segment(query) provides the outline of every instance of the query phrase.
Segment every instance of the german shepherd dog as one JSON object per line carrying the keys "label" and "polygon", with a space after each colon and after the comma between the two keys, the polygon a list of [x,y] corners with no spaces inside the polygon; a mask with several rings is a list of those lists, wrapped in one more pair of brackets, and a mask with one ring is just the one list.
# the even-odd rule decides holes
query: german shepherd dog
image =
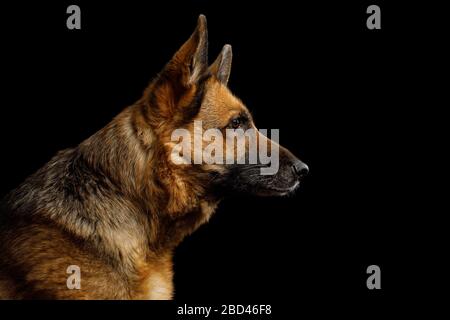
{"label": "german shepherd dog", "polygon": [[[286,149],[279,146],[279,171],[271,176],[258,174],[262,164],[174,164],[170,157],[172,147],[171,134],[177,127],[192,131],[194,120],[201,120],[204,129],[255,128],[250,113],[241,101],[232,94],[227,87],[232,57],[231,45],[225,45],[214,63],[208,66],[206,17],[200,15],[195,31],[152,82],[138,101],[124,110],[102,129],[74,148],[60,151],[47,164],[25,180],[18,188],[10,192],[2,202],[0,220],[0,299],[171,299],[173,295],[173,279],[172,260],[174,249],[181,241],[211,217],[225,191],[231,189],[267,196],[285,195],[295,190],[301,179],[308,171],[308,167]],[[69,288],[70,266],[79,266],[79,287]],[[258,139],[265,138],[258,132]],[[274,142],[266,138],[269,144]]]}

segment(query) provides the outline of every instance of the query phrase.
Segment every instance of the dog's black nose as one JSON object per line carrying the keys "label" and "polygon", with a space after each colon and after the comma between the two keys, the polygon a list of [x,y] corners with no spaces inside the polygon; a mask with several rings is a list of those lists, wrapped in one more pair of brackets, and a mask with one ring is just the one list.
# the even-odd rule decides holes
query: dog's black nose
{"label": "dog's black nose", "polygon": [[301,161],[299,160],[295,162],[295,163],[292,167],[293,170],[296,175],[300,178],[302,178],[308,174],[309,170],[308,166],[304,163]]}

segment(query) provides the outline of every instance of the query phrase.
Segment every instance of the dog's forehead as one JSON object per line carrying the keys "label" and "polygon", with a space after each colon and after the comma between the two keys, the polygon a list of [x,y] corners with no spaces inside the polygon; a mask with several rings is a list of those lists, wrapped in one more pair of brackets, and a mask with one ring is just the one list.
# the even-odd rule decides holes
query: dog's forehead
{"label": "dog's forehead", "polygon": [[226,125],[232,117],[243,112],[248,112],[248,111],[244,104],[236,97],[235,97],[227,87],[217,82],[213,82],[208,84],[200,111],[196,119],[206,122],[204,123],[213,126],[218,127]]}

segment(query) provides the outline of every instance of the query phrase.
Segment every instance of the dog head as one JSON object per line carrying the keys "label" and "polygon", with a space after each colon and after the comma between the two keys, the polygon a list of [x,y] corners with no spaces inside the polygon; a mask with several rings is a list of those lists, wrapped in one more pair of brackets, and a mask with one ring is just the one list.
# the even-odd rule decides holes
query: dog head
{"label": "dog head", "polygon": [[227,86],[231,70],[232,50],[230,45],[225,45],[216,60],[209,66],[208,61],[208,45],[206,19],[202,14],[195,30],[188,40],[181,47],[149,87],[145,95],[148,106],[148,111],[153,132],[164,147],[164,157],[172,164],[171,170],[177,172],[180,177],[188,175],[199,179],[198,183],[212,187],[224,187],[260,195],[285,195],[296,189],[300,181],[308,172],[308,167],[290,152],[275,141],[268,138],[256,128],[250,113],[242,101],[233,95]]}

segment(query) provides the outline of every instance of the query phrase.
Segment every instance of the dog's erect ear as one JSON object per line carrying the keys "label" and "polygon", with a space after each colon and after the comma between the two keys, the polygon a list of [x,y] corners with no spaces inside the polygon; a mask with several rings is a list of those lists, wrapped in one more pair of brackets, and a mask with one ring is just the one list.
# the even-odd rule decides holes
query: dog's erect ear
{"label": "dog's erect ear", "polygon": [[205,72],[207,70],[208,62],[208,39],[206,18],[204,15],[200,15],[198,19],[197,26],[193,33],[190,37],[175,54],[171,60],[166,66],[163,72],[173,77],[172,80],[179,81],[179,85],[186,87],[196,83]]}
{"label": "dog's erect ear", "polygon": [[144,95],[149,101],[152,106],[151,112],[155,114],[155,119],[164,118],[176,118],[176,115],[187,117],[194,115],[198,112],[199,102],[202,96],[203,82],[207,77],[208,71],[208,58],[207,54],[208,46],[206,16],[200,15],[198,19],[197,26],[193,33],[189,38],[174,55],[157,77],[147,89]]}
{"label": "dog's erect ear", "polygon": [[227,44],[223,47],[221,52],[214,62],[209,68],[211,74],[215,76],[220,82],[226,85],[230,76],[232,59],[232,49],[231,45]]}

